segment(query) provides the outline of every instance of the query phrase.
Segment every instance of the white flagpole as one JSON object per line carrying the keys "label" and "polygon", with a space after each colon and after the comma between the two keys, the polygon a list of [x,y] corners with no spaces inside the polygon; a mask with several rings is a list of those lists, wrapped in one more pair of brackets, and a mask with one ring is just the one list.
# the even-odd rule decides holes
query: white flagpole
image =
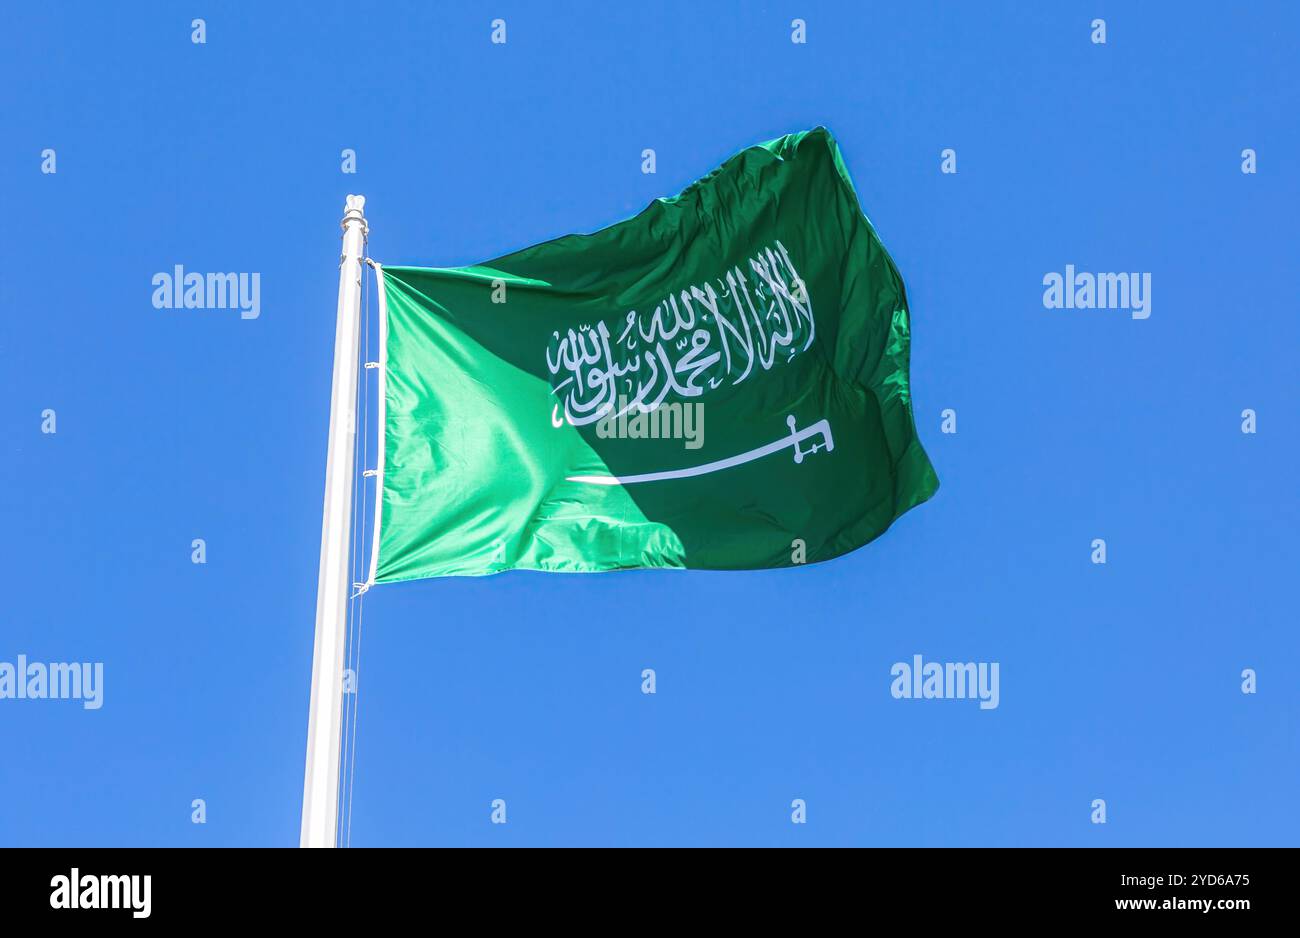
{"label": "white flagpole", "polygon": [[317,603],[312,678],[300,842],[301,847],[336,847],[346,612],[350,587],[349,544],[353,490],[362,264],[367,232],[363,196],[348,195],[343,223],[343,252],[340,270]]}

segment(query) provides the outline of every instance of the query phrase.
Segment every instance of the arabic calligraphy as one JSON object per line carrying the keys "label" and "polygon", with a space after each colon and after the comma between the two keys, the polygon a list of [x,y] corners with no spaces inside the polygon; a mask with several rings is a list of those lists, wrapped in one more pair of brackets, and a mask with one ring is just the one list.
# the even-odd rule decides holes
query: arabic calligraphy
{"label": "arabic calligraphy", "polygon": [[727,382],[736,386],[754,374],[791,361],[810,347],[816,335],[812,305],[805,282],[797,272],[784,245],[778,240],[748,259],[749,273],[737,264],[716,279],[671,292],[648,313],[632,310],[612,329],[604,319],[553,333],[545,354],[553,393],[563,401],[552,410],[552,425],[581,426],[631,410],[653,411],[671,395],[684,400],[697,398]]}

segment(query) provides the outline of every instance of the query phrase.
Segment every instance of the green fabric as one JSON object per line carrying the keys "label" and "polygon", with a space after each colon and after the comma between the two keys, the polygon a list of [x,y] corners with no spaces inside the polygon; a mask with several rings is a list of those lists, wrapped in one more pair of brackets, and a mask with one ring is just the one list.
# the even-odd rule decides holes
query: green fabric
{"label": "green fabric", "polygon": [[[565,236],[472,268],[383,268],[387,308],[385,434],[377,583],[444,575],[481,575],[513,569],[595,571],[644,567],[752,569],[826,560],[860,547],[884,532],[898,516],[933,495],[939,482],[916,436],[909,393],[909,313],[902,279],[861,210],[836,145],[821,127],[746,149],[675,197],[657,200],[635,217],[589,235]],[[653,426],[676,438],[638,438]]]}

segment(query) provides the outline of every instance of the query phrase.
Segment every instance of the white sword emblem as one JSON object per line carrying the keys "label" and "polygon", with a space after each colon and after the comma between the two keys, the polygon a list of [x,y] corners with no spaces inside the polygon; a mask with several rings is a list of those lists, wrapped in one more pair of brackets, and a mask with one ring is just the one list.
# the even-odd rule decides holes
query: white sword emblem
{"label": "white sword emblem", "polygon": [[[794,415],[788,415],[786,420],[790,433],[776,441],[737,455],[697,466],[682,469],[623,476],[599,475],[582,475],[566,477],[570,481],[602,485],[629,484],[692,477],[720,471],[758,459],[787,448],[794,448],[794,463],[801,464],[805,456],[821,451],[829,452],[833,450],[833,440],[829,422],[824,418],[803,429],[798,429]],[[820,437],[820,442],[814,442],[808,449],[801,449],[800,443],[812,437]]]}

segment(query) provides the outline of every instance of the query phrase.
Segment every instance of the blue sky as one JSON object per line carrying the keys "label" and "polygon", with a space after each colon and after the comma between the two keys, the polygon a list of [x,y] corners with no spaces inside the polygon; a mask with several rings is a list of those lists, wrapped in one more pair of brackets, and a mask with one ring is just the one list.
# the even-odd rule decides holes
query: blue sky
{"label": "blue sky", "polygon": [[[1296,459],[1298,104],[1292,5],[1064,3],[444,4],[196,4],[31,4],[11,9],[1,39],[7,275],[2,280],[5,610],[0,616],[0,661],[103,661],[105,704],[0,699],[0,845],[295,845],[299,827],[341,214],[347,192],[367,195],[371,255],[383,262],[452,267],[618,220],[700,177],[742,146],[821,123],[835,131],[866,210],[907,281],[914,328],[912,379],[919,432],[943,483],[937,495],[864,550],[814,568],[748,573],[513,574],[379,586],[366,598],[353,845],[1296,845],[1297,839]],[[1000,663],[1001,705],[892,699],[890,666],[912,658]],[[1152,273],[1152,315],[1043,308],[1042,277],[1066,267]],[[153,308],[151,277],[173,268],[261,273],[261,315]],[[642,668],[657,670],[658,694],[640,693]],[[507,800],[509,823],[489,823],[494,798]],[[357,174],[340,173],[341,149],[357,150]],[[494,17],[508,22],[505,46],[488,41]],[[1240,692],[1242,669],[1258,671],[1258,694]],[[192,17],[206,18],[207,43],[190,42]],[[807,44],[790,42],[792,18],[807,20]],[[790,823],[793,798],[807,801],[808,824]],[[191,539],[207,541],[207,564],[191,564]],[[1092,539],[1106,539],[1108,563],[1090,563]],[[1106,45],[1089,41],[1093,18],[1107,20]],[[956,150],[958,173],[940,173],[942,149]],[[1242,149],[1257,150],[1258,173],[1241,173]],[[943,409],[956,410],[958,433],[939,432]],[[1258,412],[1258,433],[1240,432],[1244,408]],[[1107,801],[1107,824],[1090,823],[1094,798]],[[207,823],[190,823],[193,799],[207,801]],[[657,174],[640,172],[645,147],[657,151]],[[56,149],[57,173],[41,173],[43,149]],[[57,412],[57,434],[41,433],[43,410]]]}

